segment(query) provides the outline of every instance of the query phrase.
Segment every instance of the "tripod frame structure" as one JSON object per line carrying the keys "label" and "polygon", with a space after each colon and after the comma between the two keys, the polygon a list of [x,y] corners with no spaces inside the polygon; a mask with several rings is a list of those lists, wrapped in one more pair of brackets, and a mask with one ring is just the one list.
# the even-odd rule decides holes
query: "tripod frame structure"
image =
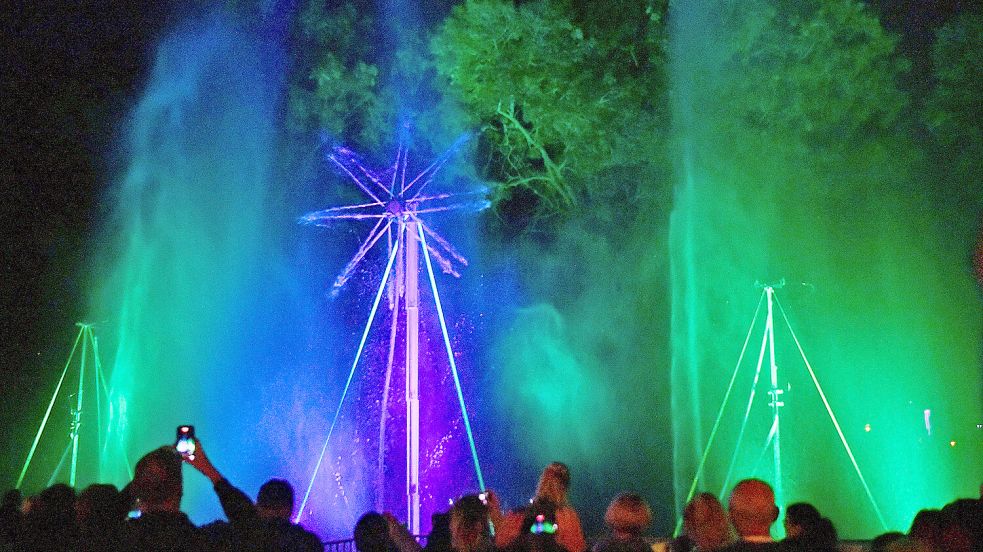
{"label": "tripod frame structure", "polygon": [[[68,485],[75,487],[78,479],[79,453],[82,444],[81,433],[83,422],[92,423],[91,416],[83,417],[87,404],[83,401],[88,396],[87,389],[94,391],[95,402],[96,450],[101,457],[108,445],[106,437],[112,412],[112,405],[104,371],[100,359],[97,339],[90,324],[80,322],[76,324],[79,329],[70,353],[51,398],[17,481],[16,488],[20,489],[31,466],[45,430],[70,372],[74,366],[77,377],[77,385],[74,397],[74,404],[70,406],[70,429],[67,444],[48,482],[49,486],[54,483],[63,470],[66,460],[70,460],[68,470]],[[72,403],[72,395],[64,399],[68,404]]]}
{"label": "tripod frame structure", "polygon": [[[755,402],[757,388],[767,355],[770,384],[768,392],[772,420],[761,458],[771,449],[774,476],[773,487],[777,504],[784,504],[784,494],[782,468],[781,428],[782,409],[785,405],[784,391],[780,382],[775,347],[775,313],[776,307],[795,344],[804,365],[810,377],[869,501],[882,527],[887,531],[887,524],[827,398],[782,305],[776,297],[776,290],[785,286],[785,279],[775,284],[757,284],[762,290],[755,313],[748,331],[736,366],[732,375],[685,500],[687,504],[693,497],[703,473],[727,406],[763,305],[766,307],[766,318],[754,376],[734,450],[719,495],[723,497],[730,484],[745,435],[751,412]],[[681,530],[682,519],[677,522],[676,534]]]}

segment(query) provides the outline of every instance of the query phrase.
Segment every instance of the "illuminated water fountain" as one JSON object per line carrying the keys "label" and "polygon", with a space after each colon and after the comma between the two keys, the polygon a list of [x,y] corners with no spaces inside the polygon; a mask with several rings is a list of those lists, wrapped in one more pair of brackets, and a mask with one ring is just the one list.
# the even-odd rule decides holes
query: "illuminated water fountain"
{"label": "illuminated water fountain", "polygon": [[[864,130],[846,140],[841,126],[860,123],[842,120],[826,129],[824,117],[777,120],[791,112],[780,106],[829,105],[809,84],[857,92],[857,82],[845,71],[827,70],[816,55],[801,57],[782,49],[797,40],[816,49],[812,28],[835,34],[849,32],[848,23],[828,16],[834,3],[816,3],[805,9],[803,19],[788,20],[768,2],[748,2],[738,10],[708,9],[710,3],[694,0],[672,4],[669,60],[676,181],[670,232],[673,355],[672,374],[675,492],[679,509],[693,487],[718,494],[734,481],[753,476],[771,480],[784,495],[782,507],[797,501],[815,502],[846,538],[870,538],[887,528],[905,530],[916,512],[975,492],[962,476],[975,469],[981,444],[977,428],[980,404],[980,310],[965,248],[947,233],[946,213],[931,203],[932,183],[921,181],[916,148]],[[706,451],[717,408],[728,391],[726,382],[741,351],[747,320],[760,294],[753,283],[787,278],[781,299],[798,339],[775,340],[776,362],[782,369],[776,390],[782,390],[780,467],[758,461],[760,453],[744,454],[733,465],[731,453],[742,437],[743,411],[723,418],[711,453]],[[775,417],[763,400],[751,409],[747,435],[769,435]],[[799,370],[801,342],[825,394],[813,392],[812,370]],[[856,15],[871,29],[881,29],[874,15],[857,7]],[[865,115],[880,113],[861,93],[850,101],[866,107]],[[780,87],[757,77],[757,70],[772,75]],[[751,384],[753,375],[745,374],[735,388]],[[892,129],[889,113],[876,121]],[[827,408],[835,412],[839,424],[831,424]],[[872,46],[864,52],[889,57]],[[849,442],[853,455],[844,453],[843,441]]]}
{"label": "illuminated water fountain", "polygon": [[[456,391],[479,487],[485,489],[473,435],[431,260],[435,260],[445,273],[458,276],[455,265],[467,265],[467,260],[423,219],[428,214],[462,209],[473,210],[485,207],[488,202],[471,194],[440,193],[424,195],[438,172],[463,142],[463,138],[421,172],[407,179],[408,149],[400,146],[393,165],[381,171],[370,170],[349,148],[337,148],[327,157],[372,201],[364,203],[333,207],[307,214],[299,219],[302,224],[326,226],[345,220],[376,222],[334,283],[332,294],[336,295],[369,252],[386,236],[387,261],[344,388],[297,517],[302,517],[364,349],[383,294],[388,290],[388,306],[392,314],[380,420],[377,468],[377,485],[384,477],[386,458],[386,432],[388,400],[400,323],[405,343],[403,359],[405,373],[406,431],[406,492],[407,524],[412,534],[421,534],[420,464],[420,305],[419,280],[421,249],[444,344]],[[428,235],[437,246],[427,243]],[[381,492],[376,502],[381,504]]]}

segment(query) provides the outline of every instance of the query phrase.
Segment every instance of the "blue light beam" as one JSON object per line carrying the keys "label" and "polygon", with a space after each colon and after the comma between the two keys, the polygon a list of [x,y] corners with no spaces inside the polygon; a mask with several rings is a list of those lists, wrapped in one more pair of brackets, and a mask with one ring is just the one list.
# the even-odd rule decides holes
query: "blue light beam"
{"label": "blue light beam", "polygon": [[358,349],[335,413],[326,439],[317,462],[309,484],[305,492],[304,498],[293,523],[299,523],[307,503],[322,462],[348,392],[364,347],[381,298],[389,278],[392,266],[396,258],[399,248],[398,238],[394,245],[387,264],[359,344]]}
{"label": "blue light beam", "polygon": [[450,341],[439,295],[424,233],[421,225],[418,225],[418,232],[420,241],[424,245],[423,249],[425,262],[444,341],[460,406],[471,453],[478,481],[479,487],[482,491],[486,490],[484,481],[478,458],[475,442],[472,431],[452,348]]}

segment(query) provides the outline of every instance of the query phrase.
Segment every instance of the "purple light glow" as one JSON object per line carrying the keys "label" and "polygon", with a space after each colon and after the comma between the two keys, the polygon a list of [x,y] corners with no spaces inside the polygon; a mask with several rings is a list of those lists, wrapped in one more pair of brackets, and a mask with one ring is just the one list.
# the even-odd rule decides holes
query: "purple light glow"
{"label": "purple light glow", "polygon": [[[387,270],[378,288],[376,307],[384,288],[389,289],[389,311],[388,340],[365,344],[374,316],[369,317],[349,381],[361,364],[360,391],[354,395],[359,413],[348,422],[354,425],[349,453],[377,451],[376,476],[368,477],[368,463],[333,454],[334,500],[349,503],[344,489],[359,480],[374,480],[375,508],[400,512],[398,505],[417,495],[421,505],[418,512],[408,506],[408,517],[417,519],[423,530],[432,513],[443,510],[445,501],[475,486],[460,484],[469,480],[468,444],[461,441],[463,428],[469,428],[446,326],[441,319],[438,324],[427,304],[433,301],[440,310],[435,281],[431,272],[432,293],[416,286],[419,263],[409,252],[414,243],[422,244],[428,272],[431,258],[446,273],[459,278],[458,266],[468,266],[468,260],[419,215],[453,211],[473,212],[488,206],[488,201],[477,193],[437,193],[421,195],[464,140],[460,141],[407,183],[407,149],[401,146],[392,165],[378,172],[367,167],[352,150],[340,147],[327,156],[372,201],[331,207],[300,216],[299,223],[327,227],[340,220],[373,220],[377,221],[333,284],[332,295],[336,296],[384,234],[392,271]],[[402,393],[391,393],[390,385],[402,376],[406,381],[406,396],[412,395],[410,381],[417,385],[421,404],[418,429],[407,419],[407,402]],[[410,460],[418,455],[420,479],[417,494],[410,492]],[[419,309],[413,304],[414,323],[410,332],[410,289],[419,294]],[[406,376],[410,359],[416,359],[421,378]],[[419,435],[419,452],[410,452],[410,436]],[[299,516],[311,514],[306,495]],[[313,501],[319,509],[331,505],[315,496]],[[406,485],[393,484],[406,469]],[[476,455],[473,460],[479,483],[482,479]],[[472,455],[476,454],[469,429],[467,437]],[[326,440],[318,467],[330,447]],[[345,401],[343,395],[335,416],[337,420]],[[401,249],[397,264],[391,265],[396,251]],[[442,356],[441,337],[447,352],[447,359]],[[315,487],[316,468],[308,492]],[[332,493],[321,484],[321,493]],[[358,360],[365,345],[364,361]],[[344,466],[349,460],[351,464],[347,474]],[[405,230],[419,226],[410,233]]]}

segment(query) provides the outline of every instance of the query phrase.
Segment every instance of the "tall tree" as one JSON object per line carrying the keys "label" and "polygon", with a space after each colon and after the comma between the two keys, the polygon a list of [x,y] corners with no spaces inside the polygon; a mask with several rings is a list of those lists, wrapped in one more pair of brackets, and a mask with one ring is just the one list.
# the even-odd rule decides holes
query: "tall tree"
{"label": "tall tree", "polygon": [[313,1],[304,8],[299,18],[298,41],[299,46],[298,75],[289,92],[291,120],[296,129],[306,132],[317,130],[325,131],[337,139],[350,140],[365,148],[380,146],[380,140],[391,133],[391,127],[385,128],[391,116],[392,106],[380,92],[380,68],[372,60],[371,40],[365,40],[374,34],[372,19],[349,1],[326,10],[324,3]]}
{"label": "tall tree", "polygon": [[[635,3],[643,9],[611,13],[628,14],[634,19],[617,27],[622,34],[610,33],[575,8],[583,10],[587,3],[538,1],[516,4],[500,0],[470,0],[455,8],[432,42],[438,70],[448,81],[481,130],[485,176],[500,184],[497,200],[521,190],[534,194],[541,210],[565,210],[591,191],[593,177],[606,168],[640,161],[653,154],[651,148],[665,122],[662,109],[666,86],[662,74],[665,3]],[[618,2],[598,2],[610,8]]]}
{"label": "tall tree", "polygon": [[949,182],[947,190],[950,200],[963,205],[973,219],[973,225],[979,228],[979,218],[983,212],[983,125],[983,16],[979,10],[962,13],[939,29],[932,55],[936,85],[927,98],[924,115],[925,123],[930,131],[935,157],[944,173],[940,178]]}
{"label": "tall tree", "polygon": [[785,139],[792,138],[813,149],[855,148],[856,143],[879,139],[896,128],[900,114],[907,104],[907,97],[897,84],[910,64],[895,53],[898,39],[883,28],[875,15],[861,2],[854,0],[800,2],[784,0],[751,3],[723,0],[720,13],[725,15],[721,25],[729,29],[726,60],[722,68],[724,88],[713,92],[713,97],[728,99],[717,104],[733,114],[733,120],[740,121],[743,130],[757,130]]}

